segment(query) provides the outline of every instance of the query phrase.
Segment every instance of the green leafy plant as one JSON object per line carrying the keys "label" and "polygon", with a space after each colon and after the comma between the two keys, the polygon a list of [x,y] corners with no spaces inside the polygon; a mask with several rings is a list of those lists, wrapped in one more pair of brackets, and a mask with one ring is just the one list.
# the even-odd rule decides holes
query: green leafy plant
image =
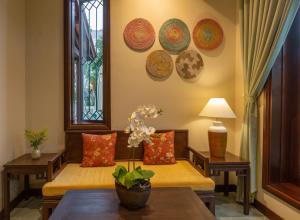
{"label": "green leafy plant", "polygon": [[40,131],[25,130],[25,135],[27,139],[30,143],[31,147],[35,150],[43,143],[44,143],[48,134],[48,133],[47,129],[44,129]]}
{"label": "green leafy plant", "polygon": [[117,166],[114,173],[113,174],[117,182],[129,189],[136,185],[142,185],[146,182],[150,180],[150,178],[154,176],[154,172],[150,170],[143,170],[140,166],[129,172],[127,170],[125,166],[124,166],[118,165],[120,166]]}

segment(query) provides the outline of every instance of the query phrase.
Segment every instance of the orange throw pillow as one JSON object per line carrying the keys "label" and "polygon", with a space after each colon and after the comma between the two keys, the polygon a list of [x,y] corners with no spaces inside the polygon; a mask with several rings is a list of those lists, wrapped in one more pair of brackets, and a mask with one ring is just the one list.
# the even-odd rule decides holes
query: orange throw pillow
{"label": "orange throw pillow", "polygon": [[114,166],[115,164],[114,160],[115,154],[115,147],[117,135],[117,133],[102,135],[84,134],[83,132],[82,136],[83,140],[83,158],[81,166],[84,167],[110,166]]}
{"label": "orange throw pillow", "polygon": [[144,164],[149,165],[157,165],[174,164],[177,162],[176,161],[174,153],[174,131],[163,133],[158,133],[151,135],[152,144],[149,144],[144,141]]}

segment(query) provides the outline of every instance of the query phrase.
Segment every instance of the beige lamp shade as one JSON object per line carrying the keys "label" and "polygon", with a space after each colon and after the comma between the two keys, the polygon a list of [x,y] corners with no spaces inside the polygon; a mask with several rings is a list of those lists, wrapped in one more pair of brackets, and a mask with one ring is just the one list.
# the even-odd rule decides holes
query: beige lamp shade
{"label": "beige lamp shade", "polygon": [[224,98],[211,98],[203,109],[199,114],[199,116],[205,117],[220,118],[236,118],[236,116]]}
{"label": "beige lamp shade", "polygon": [[[208,139],[209,143],[210,155],[213,157],[219,157],[221,158],[225,157],[226,150],[227,144],[227,130],[226,128],[221,121],[214,121],[212,126],[209,127],[208,132]],[[236,118],[236,116],[224,98],[211,98],[203,109],[199,114],[199,116],[217,118]]]}

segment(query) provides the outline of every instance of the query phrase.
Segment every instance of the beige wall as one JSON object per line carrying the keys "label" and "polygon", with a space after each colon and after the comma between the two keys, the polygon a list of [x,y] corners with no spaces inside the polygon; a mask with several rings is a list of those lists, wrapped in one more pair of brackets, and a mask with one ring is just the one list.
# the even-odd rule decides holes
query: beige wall
{"label": "beige wall", "polygon": [[[190,130],[190,144],[199,149],[207,149],[207,128],[212,121],[205,119],[200,119],[197,115],[210,97],[225,97],[234,109],[235,79],[235,56],[236,46],[235,42],[236,22],[236,0],[225,1],[185,0],[111,0],[111,41],[112,95],[112,129],[123,129],[126,124],[128,115],[134,110],[137,105],[152,103],[162,107],[164,111],[164,115],[152,123],[158,128],[184,128]],[[45,145],[44,151],[54,151],[63,147],[63,22],[63,5],[61,0],[44,1],[41,8],[38,0],[28,0],[26,7],[27,20],[26,43],[26,104],[26,127],[35,128],[49,127],[49,139]],[[197,21],[208,16],[215,19],[223,26],[225,37],[224,42],[219,49],[212,52],[201,51],[205,66],[197,83],[187,83],[181,80],[175,70],[170,78],[163,82],[156,82],[150,79],[146,73],[145,66],[146,57],[152,50],[161,49],[157,38],[154,47],[143,53],[135,53],[127,47],[123,40],[123,29],[130,20],[137,17],[143,17],[149,20],[154,26],[157,34],[163,22],[170,18],[176,17],[184,20],[192,31]],[[235,125],[233,120],[224,121],[229,129],[229,150],[234,151]],[[192,41],[189,49],[195,48]],[[177,56],[173,56],[174,61]]]}
{"label": "beige wall", "polygon": [[42,152],[54,152],[63,148],[64,144],[63,115],[63,79],[63,48],[64,44],[63,39],[63,0],[42,1],[38,0],[26,0],[26,127],[32,129],[37,129],[48,128],[49,132],[49,136],[47,141],[42,148]]}
{"label": "beige wall", "polygon": [[[25,126],[25,2],[22,0],[1,0],[0,3],[0,80],[0,171],[2,171],[2,165],[23,153],[25,148],[24,132]],[[12,184],[12,192],[16,192],[19,184]],[[0,211],[2,206],[2,199],[0,199]],[[2,198],[2,190],[0,190],[0,198]]]}
{"label": "beige wall", "polygon": [[243,120],[244,110],[244,86],[242,58],[241,43],[241,36],[239,18],[238,12],[239,14],[239,4],[237,4],[237,8],[236,13],[237,13],[236,34],[236,50],[235,71],[235,112],[237,116],[236,120],[235,121],[235,143],[234,145],[235,147],[233,151],[236,155],[240,155],[240,150],[241,136]]}
{"label": "beige wall", "polygon": [[[235,107],[234,99],[235,97],[235,86],[236,18],[236,0],[225,1],[181,0],[113,0],[111,6],[111,55],[112,59],[111,63],[112,73],[112,127],[116,129],[123,129],[127,122],[128,115],[134,110],[137,105],[152,103],[163,108],[164,112],[163,116],[158,119],[150,122],[160,129],[168,128],[189,129],[190,133],[190,145],[199,149],[206,150],[208,145],[207,134],[207,129],[211,122],[210,120],[202,119],[197,116],[210,97],[225,97],[233,108]],[[138,17],[142,17],[148,19],[153,25],[157,35],[163,22],[171,18],[178,18],[183,20],[188,26],[191,32],[196,24],[200,19],[208,17],[216,19],[220,23],[224,30],[225,37],[224,42],[217,50],[210,52],[200,51],[204,61],[204,68],[198,81],[194,83],[187,83],[180,79],[175,70],[168,80],[161,82],[153,81],[147,74],[145,68],[145,62],[148,54],[157,49],[162,49],[157,38],[153,47],[148,51],[141,53],[134,52],[126,46],[123,40],[123,31],[127,23],[131,20]],[[226,123],[229,129],[229,150],[234,151],[234,120],[227,120]],[[192,40],[189,49],[196,49]],[[172,56],[174,62],[177,56]]]}

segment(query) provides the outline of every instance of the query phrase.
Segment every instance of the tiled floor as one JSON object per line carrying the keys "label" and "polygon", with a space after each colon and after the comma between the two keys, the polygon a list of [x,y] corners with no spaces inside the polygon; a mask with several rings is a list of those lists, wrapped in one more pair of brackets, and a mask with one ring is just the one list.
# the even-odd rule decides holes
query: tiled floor
{"label": "tiled floor", "polygon": [[[217,194],[216,205],[216,215],[218,220],[267,220],[267,218],[252,206],[249,216],[243,215],[243,206],[236,203],[235,204],[234,197],[235,196],[232,192],[229,197],[225,197],[221,194]],[[32,197],[29,200],[21,202],[18,207],[12,211],[11,216],[11,220],[41,220],[40,210],[41,204],[41,199]]]}
{"label": "tiled floor", "polygon": [[222,193],[221,195],[219,192],[216,197],[216,206],[215,211],[216,209],[216,215],[218,220],[267,220],[268,218],[266,217],[256,209],[253,207],[251,207],[250,212],[248,216],[243,215],[243,207],[241,204],[237,204],[235,201],[235,194],[231,192],[229,197],[224,197]]}

